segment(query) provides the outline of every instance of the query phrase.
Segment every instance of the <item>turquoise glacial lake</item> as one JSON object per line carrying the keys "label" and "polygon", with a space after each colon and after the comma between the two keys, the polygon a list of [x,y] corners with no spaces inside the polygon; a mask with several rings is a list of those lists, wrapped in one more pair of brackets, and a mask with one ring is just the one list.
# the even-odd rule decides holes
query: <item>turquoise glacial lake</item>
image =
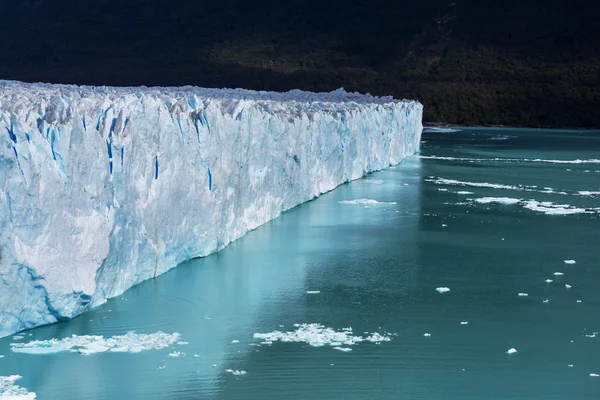
{"label": "turquoise glacial lake", "polygon": [[[577,131],[463,128],[453,132],[424,132],[421,153],[396,166],[342,186],[292,210],[241,238],[217,254],[187,262],[155,280],[147,281],[75,320],[39,328],[0,341],[0,376],[22,375],[15,383],[43,399],[444,399],[600,399],[600,371],[600,131]],[[83,355],[76,351],[36,355],[13,352],[10,344],[87,335],[119,336],[131,331],[142,334],[179,332],[181,342],[162,349],[137,352],[105,352]],[[304,322],[366,338],[375,331],[390,340],[312,345],[294,334]],[[254,333],[287,332],[288,341],[255,339]]]}

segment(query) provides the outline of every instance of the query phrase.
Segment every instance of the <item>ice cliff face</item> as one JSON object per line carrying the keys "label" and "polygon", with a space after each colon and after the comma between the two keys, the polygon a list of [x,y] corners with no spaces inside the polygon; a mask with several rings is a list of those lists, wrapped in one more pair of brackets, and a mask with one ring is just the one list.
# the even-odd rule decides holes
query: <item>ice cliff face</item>
{"label": "ice cliff face", "polygon": [[281,93],[191,88],[116,88],[31,84],[0,81],[0,336],[74,317],[144,280],[158,276],[186,260],[215,252],[246,233],[293,207],[350,180],[397,163],[418,150],[421,133],[422,104],[348,93],[341,91],[318,94],[296,91]]}

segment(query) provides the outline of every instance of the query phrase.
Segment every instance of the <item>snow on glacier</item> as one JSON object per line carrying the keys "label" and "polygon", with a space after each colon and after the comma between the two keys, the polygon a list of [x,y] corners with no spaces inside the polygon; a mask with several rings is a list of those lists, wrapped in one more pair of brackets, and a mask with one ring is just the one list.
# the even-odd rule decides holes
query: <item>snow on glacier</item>
{"label": "snow on glacier", "polygon": [[147,279],[156,277],[186,260],[216,252],[237,238],[293,207],[347,182],[397,163],[418,150],[422,129],[422,105],[417,102],[338,91],[318,94],[295,90],[285,93],[258,92],[238,89],[81,87],[0,81],[0,336],[74,317]]}

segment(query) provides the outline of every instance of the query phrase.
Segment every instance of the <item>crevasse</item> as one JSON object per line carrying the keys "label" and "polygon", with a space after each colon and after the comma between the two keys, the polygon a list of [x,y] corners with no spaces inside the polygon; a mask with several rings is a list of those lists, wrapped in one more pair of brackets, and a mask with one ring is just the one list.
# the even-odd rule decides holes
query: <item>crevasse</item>
{"label": "crevasse", "polygon": [[238,89],[81,87],[0,81],[0,336],[77,316],[147,279],[158,276],[186,260],[216,252],[237,238],[293,207],[347,182],[394,164],[418,151],[422,127],[422,106],[419,102],[336,91],[329,93],[311,93],[294,90],[286,93],[259,92]]}

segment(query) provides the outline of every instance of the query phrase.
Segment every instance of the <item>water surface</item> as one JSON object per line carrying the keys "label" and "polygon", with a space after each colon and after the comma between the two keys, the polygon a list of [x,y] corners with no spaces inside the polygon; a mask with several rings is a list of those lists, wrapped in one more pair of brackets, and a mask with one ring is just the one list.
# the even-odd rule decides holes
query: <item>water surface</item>
{"label": "water surface", "polygon": [[[600,399],[600,373],[600,337],[593,337],[600,327],[600,195],[580,195],[580,191],[600,191],[600,160],[600,132],[487,129],[463,129],[458,132],[424,134],[421,156],[409,158],[400,165],[348,184],[288,212],[213,255],[188,262],[162,276],[131,289],[122,296],[74,320],[25,332],[22,342],[80,335],[120,335],[132,330],[140,333],[179,332],[188,345],[136,353],[104,353],[85,356],[75,353],[59,353],[40,356],[12,353],[13,338],[0,339],[0,375],[23,375],[18,383],[43,399],[508,399]],[[390,342],[355,344],[349,353],[294,342],[257,346],[253,333],[295,329],[292,324],[307,322],[334,328],[352,327],[357,334],[374,331],[395,333]],[[568,215],[550,215],[524,207],[532,200],[584,211]],[[511,198],[518,204],[478,203],[481,198]],[[369,199],[388,204],[340,204],[357,199]],[[449,293],[438,294],[436,287],[449,287]],[[185,353],[185,357],[169,357],[174,350]],[[248,371],[237,377],[226,369]],[[584,160],[578,163],[561,163],[553,160]],[[505,354],[510,347],[518,350],[514,355]]]}

